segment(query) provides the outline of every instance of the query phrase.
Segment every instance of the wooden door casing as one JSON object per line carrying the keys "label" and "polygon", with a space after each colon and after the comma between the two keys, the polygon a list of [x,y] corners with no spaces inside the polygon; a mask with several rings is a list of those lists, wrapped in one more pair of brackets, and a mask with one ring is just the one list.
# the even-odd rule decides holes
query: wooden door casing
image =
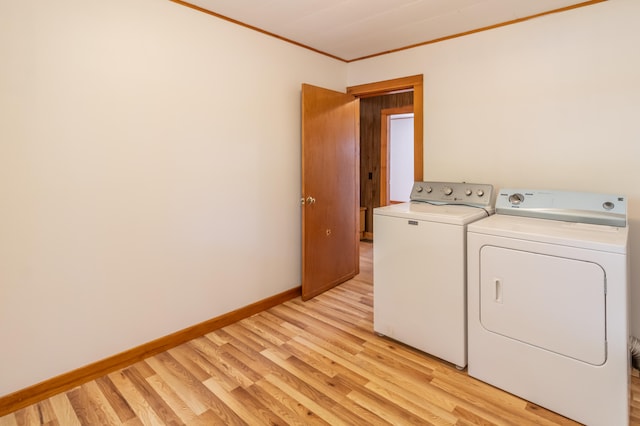
{"label": "wooden door casing", "polygon": [[[382,98],[405,97],[401,95],[412,95],[409,103],[413,105],[414,119],[414,181],[423,181],[423,164],[424,160],[423,139],[424,122],[423,117],[423,74],[347,87],[347,92],[361,99],[361,120],[367,109],[375,108],[375,105],[366,106],[370,98]],[[361,205],[366,208],[365,231],[365,238],[373,240],[373,210],[380,205],[381,194],[380,151],[380,126],[378,117],[377,124],[372,121],[368,127],[364,127],[364,122],[360,123],[360,130],[363,136],[360,147],[361,153]],[[389,104],[381,103],[378,111],[370,113],[379,115],[379,109],[399,107],[407,104],[399,99]],[[367,143],[368,138],[371,142]],[[369,135],[365,137],[365,133]]]}

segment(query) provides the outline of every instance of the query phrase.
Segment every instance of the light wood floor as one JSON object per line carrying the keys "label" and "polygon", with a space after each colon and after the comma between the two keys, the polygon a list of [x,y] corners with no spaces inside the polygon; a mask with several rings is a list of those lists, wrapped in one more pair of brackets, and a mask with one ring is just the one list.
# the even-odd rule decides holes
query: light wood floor
{"label": "light wood floor", "polygon": [[[577,423],[469,377],[466,372],[405,346],[372,334],[372,285],[371,244],[362,243],[361,274],[354,279],[307,302],[303,302],[298,298],[91,382],[0,418],[0,426],[11,425],[259,425],[381,425],[385,424],[456,425],[573,425]],[[640,425],[640,381],[634,369],[631,425]]]}

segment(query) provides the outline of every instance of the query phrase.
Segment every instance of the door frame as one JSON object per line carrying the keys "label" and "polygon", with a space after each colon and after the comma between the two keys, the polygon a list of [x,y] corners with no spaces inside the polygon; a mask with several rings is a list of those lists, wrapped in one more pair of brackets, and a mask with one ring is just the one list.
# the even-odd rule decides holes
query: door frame
{"label": "door frame", "polygon": [[[359,85],[356,85],[347,87],[347,93],[359,98],[364,98],[383,95],[413,91],[414,133],[414,181],[423,181],[424,148],[423,143],[424,122],[423,115],[423,74],[410,76]],[[369,239],[373,239],[373,232],[365,232],[365,238]],[[367,218],[372,218],[372,212],[367,211]]]}
{"label": "door frame", "polygon": [[423,154],[424,150],[423,143],[423,133],[424,129],[423,112],[423,74],[376,82],[347,87],[347,93],[357,97],[362,98],[398,93],[405,91],[413,91],[414,134],[414,181],[423,181],[423,167],[424,161]]}

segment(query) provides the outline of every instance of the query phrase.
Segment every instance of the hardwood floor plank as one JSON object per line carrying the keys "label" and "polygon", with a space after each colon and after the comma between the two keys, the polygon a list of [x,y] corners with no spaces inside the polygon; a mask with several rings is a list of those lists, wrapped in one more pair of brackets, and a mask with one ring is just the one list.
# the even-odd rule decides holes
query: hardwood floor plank
{"label": "hardwood floor plank", "polygon": [[291,325],[285,328],[286,321],[277,316],[273,314],[271,310],[260,313],[260,319],[266,322],[272,326],[272,327],[277,328],[280,334],[287,336],[288,340],[292,339],[298,335],[298,330],[303,330]]}
{"label": "hardwood floor plank", "polygon": [[211,410],[207,410],[207,411],[198,416],[197,421],[192,424],[190,423],[187,425],[192,426],[200,426],[221,425],[225,425],[224,420],[218,416]]}
{"label": "hardwood floor plank", "polygon": [[129,367],[135,368],[135,369],[138,373],[138,374],[146,379],[157,374],[148,364],[146,361],[142,360],[133,364],[133,365]]}
{"label": "hardwood floor plank", "polygon": [[243,320],[243,325],[268,342],[275,346],[279,346],[289,340],[289,337],[281,332],[277,326],[269,324],[269,322],[262,314],[258,314]]}
{"label": "hardwood floor plank", "polygon": [[277,306],[269,310],[269,313],[278,318],[282,321],[281,326],[292,330],[299,330],[302,332],[306,330],[309,326],[306,322],[304,317],[296,315],[291,313],[291,308],[289,308],[287,304],[282,304],[284,305]]}
{"label": "hardwood floor plank", "polygon": [[80,426],[80,422],[66,394],[62,392],[62,394],[55,395],[49,399],[51,405],[59,424],[66,426]]}
{"label": "hardwood floor plank", "polygon": [[358,354],[358,357],[364,360],[375,367],[386,371],[391,375],[396,375],[399,373],[412,381],[417,381],[419,385],[430,382],[434,376],[433,370],[429,369],[425,370],[420,368],[414,368],[414,366],[409,363],[405,362],[401,359],[396,357],[390,356],[381,351],[376,351],[366,348]]}
{"label": "hardwood floor plank", "polygon": [[201,414],[210,408],[208,402],[216,397],[180,364],[169,353],[165,352],[147,360],[148,363],[164,381],[174,388],[183,398],[185,402],[194,413]]}
{"label": "hardwood floor plank", "polygon": [[371,356],[363,352],[353,358],[353,364],[358,366],[361,370],[369,372],[375,380],[382,380],[386,382],[392,382],[401,387],[412,390],[418,394],[424,385],[430,382],[431,376],[417,373],[408,369],[401,369],[395,368],[384,363],[384,361],[375,356]]}
{"label": "hardwood floor plank", "polygon": [[171,411],[184,424],[198,424],[198,416],[193,412],[176,392],[156,374],[145,379],[150,387],[153,389],[160,399],[164,401]]}
{"label": "hardwood floor plank", "polygon": [[210,339],[203,337],[187,343],[187,344],[197,356],[192,360],[196,363],[204,370],[208,373],[210,377],[221,383],[223,383],[226,390],[231,390],[240,385],[238,381],[232,376],[228,374],[219,361],[220,355],[220,348],[215,345]]}
{"label": "hardwood floor plank", "polygon": [[277,356],[270,357],[275,360],[275,362],[270,359],[268,351],[265,351],[264,363],[270,365],[270,373],[265,374],[265,378],[271,377],[277,379],[279,383],[286,383],[288,387],[296,390],[297,394],[301,394],[326,408],[332,407],[335,403],[325,391],[325,389],[320,390],[313,386],[309,377],[304,376],[300,377],[290,372],[287,366],[287,360],[283,361]]}
{"label": "hardwood floor plank", "polygon": [[458,422],[462,424],[469,425],[496,426],[520,426],[518,423],[514,423],[505,419],[494,418],[492,419],[488,419],[476,412],[472,412],[468,410],[463,407],[456,407],[452,413],[459,419]]}
{"label": "hardwood floor plank", "polygon": [[[273,411],[263,404],[261,400],[254,397],[252,393],[243,388],[238,388],[232,391],[235,405],[236,404],[243,407],[244,412],[249,413],[252,418],[256,418],[260,420],[262,425],[280,425],[285,424],[285,421],[281,418]],[[251,422],[247,422],[251,425],[256,423]]]}
{"label": "hardwood floor plank", "polygon": [[[496,392],[495,388],[476,380],[467,381],[460,387],[458,382],[446,382],[439,378],[435,378],[431,383],[453,397],[458,397],[459,404],[454,413],[469,413],[497,424],[504,423],[518,425],[531,423],[544,425],[549,423],[544,418],[529,415],[526,411],[526,401],[505,392]],[[557,424],[564,424],[564,418],[555,414]],[[578,425],[575,421],[572,425]]]}
{"label": "hardwood floor plank", "polygon": [[282,419],[284,424],[302,426],[308,424],[305,419],[301,419],[299,415],[284,404],[272,395],[268,393],[256,383],[245,390],[251,397],[260,402],[264,407],[272,412]]}
{"label": "hardwood floor plank", "polygon": [[579,425],[579,423],[564,417],[556,413],[547,410],[533,403],[527,402],[525,410],[527,412],[533,414],[534,418],[543,418],[549,423],[544,423],[540,422],[540,424],[571,426]]}
{"label": "hardwood floor plank", "polygon": [[446,386],[448,391],[455,391],[457,396],[465,395],[475,399],[481,398],[492,405],[498,405],[510,409],[523,410],[528,402],[509,393],[503,392],[491,392],[496,388],[479,380],[473,379],[469,380],[464,376],[452,370],[438,369],[434,371],[434,378],[431,383],[435,386],[442,388]]}
{"label": "hardwood floor plank", "polygon": [[120,393],[127,401],[130,407],[135,413],[137,418],[143,425],[160,425],[164,423],[162,421],[144,397],[137,388],[127,377],[124,373],[124,371],[120,371],[109,374],[108,376]]}
{"label": "hardwood floor plank", "polygon": [[263,325],[256,325],[256,319],[259,318],[259,314],[249,319],[244,320],[239,323],[240,328],[239,329],[242,334],[245,338],[250,339],[260,345],[260,349],[256,351],[260,353],[264,350],[269,350],[274,353],[278,354],[281,358],[285,359],[292,355],[283,347],[290,339],[281,334],[282,338],[271,339],[265,331],[267,328]]}
{"label": "hardwood floor plank", "polygon": [[35,404],[38,410],[40,420],[42,425],[57,425],[58,423],[56,416],[50,401],[49,400],[45,400]]}
{"label": "hardwood floor plank", "polygon": [[40,417],[35,404],[33,405],[22,409],[15,413],[15,421],[18,426],[36,424],[41,424]]}
{"label": "hardwood floor plank", "polygon": [[122,424],[125,426],[145,426],[140,419],[136,417],[136,418],[131,419],[124,423]]}
{"label": "hardwood floor plank", "polygon": [[257,353],[267,348],[273,347],[274,345],[256,335],[246,327],[243,324],[243,320],[231,326],[224,329],[231,337],[230,344],[232,341],[241,342],[244,348],[248,348],[251,352],[255,352]]}
{"label": "hardwood floor plank", "polygon": [[278,388],[281,389],[301,404],[306,407],[312,412],[329,424],[333,426],[344,425],[349,425],[333,413],[332,404],[322,404],[320,401],[326,401],[326,398],[318,400],[314,399],[314,396],[307,396],[308,392],[303,391],[304,386],[292,386],[288,383],[284,381],[278,376],[270,374],[265,377],[266,380]]}
{"label": "hardwood floor plank", "polygon": [[215,331],[207,334],[204,337],[210,340],[214,345],[218,347],[222,346],[228,342],[229,341],[224,338],[223,339],[223,334],[220,329]]}
{"label": "hardwood floor plank", "polygon": [[401,407],[388,400],[385,400],[379,396],[370,392],[354,391],[349,394],[349,398],[364,408],[371,411],[391,424],[399,426],[402,425],[414,425],[418,424],[425,425],[435,425],[427,419],[418,417]]}
{"label": "hardwood floor plank", "polygon": [[[232,362],[229,362],[228,358],[221,346],[217,348],[215,352],[211,353],[211,361],[220,371],[227,378],[232,381],[232,389],[238,386],[249,387],[254,381],[249,377],[245,376],[241,369],[236,368]],[[215,376],[216,380],[220,381],[219,377]],[[225,381],[223,377],[223,381]]]}
{"label": "hardwood floor plank", "polygon": [[135,418],[135,414],[127,402],[122,396],[108,376],[100,377],[95,381],[111,406],[114,410],[120,421],[124,423],[133,418]]}
{"label": "hardwood floor plank", "polygon": [[281,350],[287,352],[289,356],[294,356],[304,361],[319,371],[320,371],[329,377],[334,377],[339,373],[340,369],[331,359],[316,353],[308,350],[297,342],[293,340],[282,345]]}
{"label": "hardwood floor plank", "polygon": [[286,360],[281,359],[268,351],[263,351],[264,356],[280,366],[294,377],[298,378],[317,392],[322,392],[325,396],[333,401],[334,413],[339,415],[343,420],[351,422],[351,424],[370,424],[381,423],[381,419],[376,416],[372,413],[352,403],[347,396],[352,388],[342,382],[324,374],[318,370],[293,356]]}
{"label": "hardwood floor plank", "polygon": [[267,339],[249,323],[241,322],[238,328],[233,335],[237,340],[247,344],[248,341],[252,345],[256,345],[254,352],[259,353],[264,350],[271,350],[278,351],[283,343],[275,344]]}
{"label": "hardwood floor plank", "polygon": [[15,413],[10,413],[10,414],[0,417],[0,426],[19,426],[15,417]]}
{"label": "hardwood floor plank", "polygon": [[238,371],[240,371],[245,378],[246,376],[250,383],[249,386],[262,378],[264,374],[270,373],[270,365],[260,362],[261,355],[254,353],[249,354],[243,350],[238,348],[236,345],[242,347],[241,342],[230,342],[222,347],[222,359]]}
{"label": "hardwood floor plank", "polygon": [[239,387],[231,391],[227,391],[216,382],[212,380],[208,380],[204,384],[215,394],[219,397],[221,401],[241,419],[246,425],[283,424],[283,420],[274,413],[267,409],[261,402],[257,400],[243,388]]}
{"label": "hardwood floor plank", "polygon": [[238,425],[243,424],[242,420],[224,402],[220,400],[219,396],[212,393],[206,385],[198,380],[187,370],[166,352],[157,362],[150,360],[149,364],[168,385],[175,389],[187,406],[197,415],[201,415],[207,411],[210,411],[225,424],[230,425]]}
{"label": "hardwood floor plank", "polygon": [[334,344],[333,339],[328,340],[313,333],[309,333],[301,329],[299,329],[290,323],[284,322],[282,325],[283,328],[290,328],[294,330],[298,329],[298,335],[292,339],[300,341],[300,339],[312,343],[316,346],[329,350],[333,353],[338,355],[342,358],[347,359],[351,358],[357,351],[353,350],[353,348],[345,350],[342,345],[338,342],[338,345]]}
{"label": "hardwood floor plank", "polygon": [[[325,309],[329,312],[335,312],[337,319],[344,319],[351,318],[352,321],[359,320],[372,320],[372,310],[370,306],[362,303],[362,294],[342,288],[337,288],[336,291],[325,295],[325,297],[312,299],[310,305],[317,305],[321,312]],[[295,303],[298,299],[292,300]]]}
{"label": "hardwood floor plank", "polygon": [[[364,319],[368,320],[372,319],[372,308],[361,303],[362,295],[348,289],[338,287],[334,292],[323,295],[323,297],[310,300],[309,307],[313,307],[321,313],[332,314],[332,316],[339,320],[348,320],[351,322],[359,321]],[[306,303],[297,298],[291,300],[292,304]]]}
{"label": "hardwood floor plank", "polygon": [[135,367],[124,369],[124,374],[133,385],[148,403],[152,410],[168,425],[181,425],[181,420],[166,402]]}
{"label": "hardwood floor plank", "polygon": [[414,394],[407,392],[395,392],[387,387],[371,382],[366,385],[367,389],[384,399],[392,402],[399,406],[403,407],[408,411],[417,416],[437,425],[451,425],[456,423],[458,419],[451,413],[456,406],[452,404],[443,403],[442,405],[438,405],[439,400],[435,403],[428,398],[422,397],[418,400]]}
{"label": "hardwood floor plank", "polygon": [[[269,381],[265,377],[249,389],[256,388],[256,391],[264,395],[268,395],[279,402],[279,404],[294,415],[302,425],[327,425],[331,424],[321,418],[309,408],[295,398],[287,392]],[[285,416],[280,416],[284,418]]]}
{"label": "hardwood floor plank", "polygon": [[102,391],[98,383],[94,380],[81,386],[82,389],[86,391],[96,415],[98,415],[100,423],[98,424],[115,424],[119,423],[118,416],[109,401],[109,399]]}
{"label": "hardwood floor plank", "polygon": [[297,315],[302,315],[304,320],[313,331],[313,335],[323,339],[352,354],[358,353],[361,349],[363,344],[366,340],[358,337],[351,333],[343,331],[339,328],[334,326],[328,322],[332,320],[325,321],[325,316],[314,314],[313,310],[309,307],[298,304],[294,302],[290,303],[278,307],[280,312],[287,310],[286,315],[289,317]]}
{"label": "hardwood floor plank", "polygon": [[[311,301],[303,302],[300,300],[293,300],[290,306],[304,314],[312,317],[316,320],[320,322],[320,325],[327,324],[337,330],[339,330],[349,336],[359,339],[358,344],[363,345],[370,337],[371,331],[357,326],[361,318],[355,316],[343,315],[341,310],[332,310],[325,308],[325,305]],[[306,305],[301,305],[303,303]]]}
{"label": "hardwood floor plank", "polygon": [[96,424],[118,424],[117,416],[109,406],[106,398],[100,397],[98,388],[95,382],[89,382],[69,392],[69,399],[81,423],[89,425]]}
{"label": "hardwood floor plank", "polygon": [[397,357],[416,368],[426,372],[432,372],[438,369],[445,368],[456,369],[453,365],[430,355],[390,339],[384,337],[376,336],[365,343],[363,348],[369,348],[384,353],[388,356],[393,357]]}
{"label": "hardwood floor plank", "polygon": [[189,345],[184,344],[168,350],[168,353],[196,379],[201,382],[205,381],[212,376],[202,367],[198,361],[199,356],[197,352],[192,349]]}
{"label": "hardwood floor plank", "polygon": [[[389,393],[396,395],[403,399],[410,401],[418,401],[433,412],[436,413],[442,410],[448,412],[452,412],[462,401],[456,398],[452,398],[449,394],[430,384],[425,384],[418,389],[393,385],[391,385],[383,381],[373,381],[364,386],[369,389],[384,389]],[[443,417],[447,417],[445,414]]]}
{"label": "hardwood floor plank", "polygon": [[299,339],[306,346],[311,350],[324,354],[328,358],[332,359],[335,363],[343,366],[346,370],[366,378],[368,380],[390,389],[398,393],[410,392],[414,399],[420,399],[420,395],[430,387],[425,383],[417,389],[413,386],[409,386],[402,381],[397,381],[395,375],[390,377],[387,375],[380,375],[380,372],[373,369],[369,369],[365,366],[360,365],[356,357],[344,358],[313,343]]}

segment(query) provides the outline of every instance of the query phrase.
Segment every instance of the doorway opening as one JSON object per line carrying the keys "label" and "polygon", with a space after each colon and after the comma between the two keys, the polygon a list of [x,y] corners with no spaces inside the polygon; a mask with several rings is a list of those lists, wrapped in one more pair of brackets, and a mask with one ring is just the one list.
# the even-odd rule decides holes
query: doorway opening
{"label": "doorway opening", "polygon": [[[382,144],[388,138],[382,136],[384,130],[382,116],[384,110],[392,110],[387,112],[387,117],[394,114],[413,113],[413,181],[423,181],[423,75],[407,77],[348,87],[347,93],[360,98],[360,199],[361,205],[364,209],[364,230],[361,238],[368,240],[373,240],[373,208],[391,203],[388,171],[390,162],[383,163]],[[366,117],[374,117],[369,122]]]}
{"label": "doorway opening", "polygon": [[402,107],[381,110],[380,155],[380,206],[409,201],[414,179],[414,123],[413,104]]}

